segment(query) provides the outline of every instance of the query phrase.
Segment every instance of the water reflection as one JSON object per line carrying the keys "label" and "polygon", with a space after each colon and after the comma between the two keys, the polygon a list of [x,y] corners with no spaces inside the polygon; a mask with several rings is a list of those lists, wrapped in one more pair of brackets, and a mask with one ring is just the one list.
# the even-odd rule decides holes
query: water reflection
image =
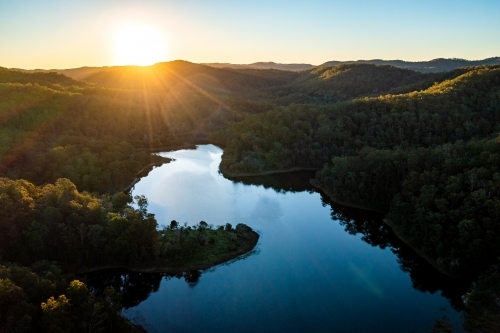
{"label": "water reflection", "polygon": [[207,271],[191,272],[180,275],[152,274],[148,277],[144,274],[121,272],[114,272],[114,276],[97,275],[95,290],[102,290],[106,284],[114,283],[124,294],[125,315],[129,318],[141,317],[157,331],[178,331],[201,332],[211,331],[272,332],[278,330],[292,332],[306,331],[329,332],[333,327],[340,332],[363,331],[429,331],[436,316],[442,309],[456,328],[460,332],[460,296],[467,287],[443,276],[397,239],[378,214],[340,206],[323,197],[308,183],[314,172],[301,172],[227,180],[217,172],[223,150],[207,144],[194,150],[184,150],[160,154],[176,161],[155,169],[138,183],[133,192],[148,197],[150,209],[161,225],[167,225],[172,220],[191,223],[202,220],[212,224],[245,223],[261,233],[258,248],[262,253],[257,257],[253,252],[248,259],[237,263],[230,262]]}
{"label": "water reflection", "polygon": [[[442,296],[448,299],[452,307],[456,310],[462,310],[463,304],[460,297],[469,290],[469,283],[450,278],[441,273],[419,256],[392,233],[391,228],[382,221],[383,214],[342,206],[331,201],[326,195],[322,194],[322,205],[330,207],[332,220],[341,224],[347,233],[353,235],[362,234],[361,239],[372,246],[384,249],[389,248],[397,257],[397,261],[402,271],[407,272],[411,279],[413,288],[423,292],[435,293],[440,292]],[[204,271],[192,271],[178,274],[138,273],[114,270],[87,274],[84,278],[92,290],[97,293],[101,293],[108,286],[112,286],[123,293],[123,304],[124,308],[134,307],[148,298],[150,294],[157,291],[162,279],[184,279],[191,287],[195,287]],[[314,176],[314,172],[307,171],[273,175],[239,178],[232,181],[248,185],[257,185],[272,189],[278,193],[295,192],[312,192],[316,190],[309,184],[309,180]],[[264,196],[259,198],[252,214],[253,217],[268,220],[276,220],[282,215],[280,203],[273,199]],[[363,271],[352,263],[348,267],[361,281],[368,281]],[[258,254],[258,249],[224,264],[229,265],[235,261],[242,260],[252,255]],[[377,286],[370,286],[374,293],[380,296],[381,292]],[[207,270],[214,271],[216,267]]]}
{"label": "water reflection", "polygon": [[[452,307],[456,310],[461,310],[463,306],[461,296],[470,290],[470,282],[451,278],[441,273],[425,260],[419,256],[407,245],[394,235],[390,227],[383,222],[383,214],[344,206],[332,202],[323,192],[321,196],[323,206],[329,206],[331,210],[331,216],[334,221],[338,221],[344,228],[346,232],[352,235],[360,234],[363,241],[373,246],[383,249],[389,247],[395,255],[402,271],[407,272],[411,278],[413,289],[433,294],[437,292],[449,300]],[[265,186],[263,188],[271,188],[278,193],[295,192],[312,192],[317,191],[308,181],[315,176],[313,170],[262,176],[235,178],[230,180],[247,185]],[[351,263],[350,269],[357,272]]]}
{"label": "water reflection", "polygon": [[150,294],[158,291],[160,284],[162,280],[183,279],[191,288],[196,286],[203,273],[208,272],[214,272],[218,267],[230,265],[235,262],[247,259],[248,257],[259,254],[258,248],[255,249],[245,254],[217,266],[202,270],[192,270],[175,274],[165,273],[148,273],[134,272],[124,269],[113,269],[103,270],[85,274],[80,277],[94,295],[102,295],[107,287],[112,287],[122,294],[122,305],[124,309],[135,307],[148,298]]}
{"label": "water reflection", "polygon": [[361,240],[369,244],[384,249],[389,247],[395,255],[402,271],[407,272],[411,279],[413,288],[423,292],[428,292],[432,294],[441,291],[441,295],[449,300],[451,305],[455,310],[459,310],[463,309],[462,295],[469,291],[471,283],[451,278],[441,273],[424,259],[419,256],[407,245],[394,235],[390,227],[384,223],[382,214],[362,210],[339,205],[331,201],[327,196],[323,194],[322,199],[323,204],[331,206],[331,215],[333,220],[338,220],[348,233],[352,235],[362,234]]}
{"label": "water reflection", "polygon": [[[92,293],[96,295],[101,295],[107,287],[112,287],[116,290],[122,293],[122,306],[125,308],[133,307],[139,304],[148,298],[151,293],[158,291],[159,286],[162,279],[167,276],[166,274],[152,273],[144,273],[130,272],[126,270],[107,270],[99,271],[82,275],[82,279]],[[182,278],[182,275],[177,278]],[[173,276],[168,277],[172,278]]]}
{"label": "water reflection", "polygon": [[92,293],[96,295],[101,295],[107,287],[112,287],[122,293],[122,306],[126,309],[137,306],[151,295],[150,294],[158,291],[160,284],[163,279],[167,280],[176,279],[184,279],[187,284],[191,287],[195,287],[204,271],[197,270],[189,271],[175,274],[161,273],[147,273],[131,272],[127,270],[105,270],[86,274],[82,276],[82,280],[86,283]]}
{"label": "water reflection", "polygon": [[306,191],[311,193],[316,190],[308,181],[315,176],[315,171],[298,171],[296,172],[280,173],[271,175],[244,177],[229,177],[227,178],[235,183],[240,183],[246,185],[262,186],[267,189],[271,188],[278,193],[285,193],[289,192],[294,193]]}
{"label": "water reflection", "polygon": [[257,219],[272,220],[276,220],[283,216],[283,212],[280,204],[277,200],[264,196],[260,196],[256,204],[254,209],[251,214],[252,217]]}

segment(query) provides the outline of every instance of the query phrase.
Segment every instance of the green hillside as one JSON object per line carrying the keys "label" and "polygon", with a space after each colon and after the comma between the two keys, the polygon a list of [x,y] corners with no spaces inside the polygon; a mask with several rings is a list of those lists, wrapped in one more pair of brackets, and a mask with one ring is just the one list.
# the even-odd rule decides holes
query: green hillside
{"label": "green hillside", "polygon": [[409,147],[427,146],[493,135],[499,131],[498,123],[499,119],[497,102],[500,79],[500,66],[474,68],[451,80],[446,80],[423,91],[410,93],[357,99],[341,103],[325,105],[293,105],[289,107],[279,107],[268,113],[251,117],[222,131],[216,135],[217,140],[221,140],[227,144],[221,167],[223,171],[238,172],[257,172],[276,169],[285,169],[297,166],[306,167],[320,167],[334,156],[355,155],[365,146],[380,149],[393,148],[398,146]]}

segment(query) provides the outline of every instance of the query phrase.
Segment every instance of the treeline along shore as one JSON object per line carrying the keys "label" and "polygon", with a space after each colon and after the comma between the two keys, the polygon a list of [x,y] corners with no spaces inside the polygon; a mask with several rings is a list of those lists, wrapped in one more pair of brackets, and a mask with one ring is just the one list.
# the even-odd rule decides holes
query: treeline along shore
{"label": "treeline along shore", "polygon": [[220,131],[215,135],[218,140],[227,140],[221,166],[222,172],[235,176],[299,167],[320,168],[311,184],[326,192],[333,201],[352,206],[384,212],[387,221],[399,237],[441,271],[449,275],[479,282],[467,299],[465,328],[472,330],[495,332],[499,328],[500,310],[495,300],[500,296],[500,283],[498,271],[500,252],[500,176],[498,168],[500,164],[500,66],[468,68],[426,88],[406,93],[359,98],[329,105],[307,104],[293,104],[286,107],[278,107],[267,113],[251,116]]}

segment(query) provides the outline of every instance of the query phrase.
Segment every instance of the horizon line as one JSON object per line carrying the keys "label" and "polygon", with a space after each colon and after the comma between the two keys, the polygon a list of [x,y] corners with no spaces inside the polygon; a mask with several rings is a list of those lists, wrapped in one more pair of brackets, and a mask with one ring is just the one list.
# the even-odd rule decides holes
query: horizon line
{"label": "horizon line", "polygon": [[317,65],[309,63],[284,63],[272,61],[258,61],[244,64],[242,63],[218,62],[197,62],[181,59],[168,60],[159,62],[149,65],[138,65],[134,64],[122,65],[105,65],[97,66],[84,65],[79,67],[63,68],[50,68],[46,69],[42,68],[32,68],[32,69],[17,67],[2,67],[12,70],[20,70],[35,71],[39,70],[44,71],[52,71],[68,70],[86,68],[100,68],[123,67],[149,67],[165,63],[169,63],[179,61],[202,65],[208,65],[213,64],[224,65],[247,66],[258,64],[295,65],[309,65],[315,67],[321,66],[330,62],[352,62],[375,61],[400,61],[410,63],[421,63],[439,60],[449,60],[473,62],[482,61],[491,59],[500,58],[500,56],[493,56],[480,59],[474,59],[472,60],[458,57],[448,58],[440,57],[427,60],[419,60],[415,61],[399,59],[385,59],[379,58],[351,60],[329,60]]}

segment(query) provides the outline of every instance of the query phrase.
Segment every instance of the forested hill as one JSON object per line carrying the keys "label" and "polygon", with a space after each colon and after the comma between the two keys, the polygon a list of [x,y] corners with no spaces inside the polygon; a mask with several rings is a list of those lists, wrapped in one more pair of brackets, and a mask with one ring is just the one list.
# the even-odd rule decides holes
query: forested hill
{"label": "forested hill", "polygon": [[474,276],[494,266],[500,256],[500,175],[498,169],[500,162],[500,66],[481,66],[467,69],[463,74],[436,84],[425,90],[404,94],[362,98],[326,106],[310,105],[295,105],[277,108],[265,114],[252,116],[218,133],[216,139],[226,143],[221,166],[222,171],[230,174],[255,173],[272,170],[285,170],[299,167],[319,169],[313,183],[327,192],[333,199],[386,212],[388,220],[397,232],[415,248],[451,274]]}
{"label": "forested hill", "polygon": [[[236,69],[276,70],[297,72],[301,71],[310,70],[316,67],[329,67],[341,65],[362,64],[368,64],[380,66],[386,65],[401,68],[407,69],[423,73],[435,73],[451,71],[458,68],[463,67],[486,65],[496,65],[500,64],[500,57],[493,57],[480,60],[470,60],[455,58],[439,58],[428,61],[418,61],[414,62],[401,60],[384,60],[380,59],[364,60],[342,61],[328,61],[318,66],[307,64],[286,64],[271,62],[258,62],[250,64],[210,63],[205,63],[199,64],[215,68]],[[132,66],[90,67],[85,67],[66,69],[54,69],[50,70],[38,69],[33,70],[13,69],[19,71],[31,73],[36,72],[53,73],[63,74],[76,80],[81,80],[94,74],[100,72],[113,71],[121,68],[134,67]]]}
{"label": "forested hill", "polygon": [[175,225],[160,231],[153,215],[148,213],[146,197],[137,197],[133,208],[131,195],[123,192],[139,177],[155,166],[170,160],[151,154],[153,150],[174,148],[185,142],[176,134],[209,122],[225,102],[191,84],[176,84],[176,89],[167,91],[148,89],[131,89],[126,86],[104,87],[98,84],[75,80],[57,73],[28,73],[0,68],[0,332],[142,332],[121,317],[121,296],[115,289],[107,288],[103,294],[91,293],[85,284],[75,279],[75,273],[85,267],[90,269],[103,266],[140,268],[149,267],[174,267],[185,269],[201,264],[206,267],[248,251],[257,243],[258,235],[239,223],[234,230],[230,224],[214,230],[204,222],[192,229]]}
{"label": "forested hill", "polygon": [[288,84],[270,89],[268,97],[274,100],[277,104],[288,105],[293,103],[310,104],[326,104],[334,102],[343,101],[358,97],[369,96],[376,96],[391,93],[396,94],[425,89],[437,82],[452,78],[464,73],[463,69],[446,73],[432,74],[424,74],[409,70],[386,65],[382,66],[367,64],[348,64],[350,65],[322,66],[300,73],[297,78]]}
{"label": "forested hill", "polygon": [[[197,100],[203,99],[202,95],[209,97],[230,112],[257,113],[269,110],[270,104],[286,105],[301,103],[324,104],[347,100],[352,98],[392,93],[403,93],[427,88],[436,82],[455,77],[464,72],[460,70],[436,74],[425,74],[392,66],[379,66],[372,64],[357,63],[334,66],[323,65],[318,67],[298,72],[271,69],[237,68],[217,68],[178,60],[145,67],[135,66],[122,66],[112,67],[71,69],[66,72],[86,82],[106,87],[140,91],[154,94],[178,96],[195,95]],[[205,108],[207,103],[198,103],[198,108]],[[72,85],[81,85],[82,81],[72,81]],[[63,70],[57,73],[67,73]]]}
{"label": "forested hill", "polygon": [[362,64],[385,65],[408,69],[424,73],[434,73],[450,71],[461,67],[465,67],[487,65],[500,65],[500,57],[492,57],[481,60],[470,60],[455,58],[447,59],[443,58],[439,58],[428,61],[420,61],[414,62],[399,60],[383,60],[379,59],[350,61],[328,61],[320,66],[336,66],[344,64]]}
{"label": "forested hill", "polygon": [[[78,81],[57,73],[27,73],[0,68],[0,176],[25,179],[41,184],[63,177],[69,178],[81,190],[105,192],[117,190],[126,186],[145,165],[161,162],[155,157],[152,161],[146,150],[180,144],[188,136],[196,136],[220,130],[253,114],[269,111],[278,105],[287,106],[299,103],[328,106],[335,101],[346,101],[351,98],[426,88],[435,82],[461,75],[465,68],[444,74],[423,74],[388,66],[362,65],[345,65],[334,67],[322,67],[300,73],[274,70],[236,69],[218,69],[182,61],[176,61],[148,67],[109,67],[86,77],[85,81]],[[304,164],[319,165],[328,160],[324,154],[317,158],[313,156],[307,157],[312,161]],[[296,105],[289,109],[304,108]],[[281,160],[286,164],[289,157]],[[302,160],[299,154],[296,159]],[[122,172],[111,172],[118,169]]]}
{"label": "forested hill", "polygon": [[[424,89],[439,81],[459,75],[460,70],[443,74],[423,74],[387,66],[363,65],[348,65],[333,67],[323,67],[308,71],[296,72],[273,70],[239,69],[222,69],[180,61],[174,61],[147,67],[132,66],[103,68],[84,77],[82,81],[76,81],[54,73],[40,73],[28,74],[16,71],[16,80],[7,78],[2,82],[19,82],[24,83],[30,80],[45,85],[40,79],[35,80],[37,75],[47,80],[57,78],[55,82],[66,87],[66,91],[76,92],[73,86],[85,88],[77,92],[88,95],[92,92],[101,96],[107,96],[136,106],[140,109],[148,108],[148,112],[162,119],[159,123],[167,124],[170,131],[175,134],[202,133],[217,131],[230,123],[244,119],[247,115],[269,111],[277,105],[307,104],[326,104],[359,97],[390,93],[399,93]],[[5,76],[12,76],[13,71],[6,71]],[[62,87],[48,86],[56,90]]]}
{"label": "forested hill", "polygon": [[[500,65],[462,68],[448,73],[448,77],[424,90],[353,99],[339,103],[295,104],[279,107],[264,114],[254,115],[217,133],[213,138],[226,144],[220,168],[223,173],[233,175],[302,168],[319,168],[311,183],[324,190],[333,200],[387,213],[387,221],[396,233],[435,265],[452,275],[471,278],[481,275],[478,285],[470,295],[466,307],[466,329],[476,332],[498,332],[500,313],[496,300],[500,295],[500,210]],[[323,71],[337,73],[343,65]],[[395,79],[404,79],[407,72],[403,71]]]}
{"label": "forested hill", "polygon": [[27,73],[20,71],[15,70],[11,70],[4,68],[0,67],[0,83],[12,83],[33,84],[37,84],[47,86],[61,85],[62,86],[75,86],[82,87],[87,86],[87,83],[80,81],[75,80],[67,76],[53,72],[37,72]]}
{"label": "forested hill", "polygon": [[[391,93],[400,93],[426,89],[436,82],[451,78],[463,73],[459,70],[440,74],[424,74],[391,66],[379,66],[367,64],[354,64],[335,66],[323,66],[299,72],[272,70],[217,68],[181,61],[174,61],[146,67],[131,66],[121,67],[108,67],[83,77],[82,80],[107,87],[138,90],[164,94],[171,91],[177,94],[179,90],[193,90],[197,94],[201,92],[221,100],[238,111],[254,113],[268,110],[268,103],[283,105],[295,103],[303,103],[324,104],[358,97]],[[259,106],[251,105],[257,102]]]}
{"label": "forested hill", "polygon": [[275,70],[263,71],[248,69],[237,70],[231,69],[219,69],[179,60],[165,63],[159,63],[152,66],[143,67],[137,66],[115,67],[111,67],[82,78],[85,81],[100,84],[104,86],[138,89],[142,89],[144,85],[157,89],[167,90],[173,85],[183,83],[197,85],[206,90],[226,90],[240,92],[242,93],[254,89],[264,89],[268,87],[284,84],[294,79],[297,74],[292,72]]}
{"label": "forested hill", "polygon": [[251,117],[219,133],[217,137],[227,143],[221,170],[236,172],[258,172],[277,169],[285,169],[297,166],[308,167],[320,167],[334,156],[343,156],[356,154],[364,147],[382,149],[398,147],[423,147],[461,140],[487,137],[499,132],[498,88],[500,84],[500,66],[473,68],[453,79],[444,81],[423,91],[397,95],[385,95],[377,97],[356,99],[352,101],[324,106],[310,105],[295,105],[285,108],[277,108],[271,112]]}
{"label": "forested hill", "polygon": [[[480,60],[469,60],[457,58],[439,58],[428,61],[418,61],[414,62],[401,60],[384,60],[380,59],[364,60],[342,61],[327,61],[317,67],[328,67],[342,65],[357,64],[388,65],[400,68],[408,69],[424,73],[433,73],[450,71],[461,67],[465,67],[485,65],[496,65],[500,64],[500,57],[493,57]],[[272,62],[256,62],[258,63],[246,64],[214,63],[206,63],[208,66],[220,68],[229,68],[240,69],[244,68],[265,69],[274,69],[294,71],[300,71],[309,70],[316,66],[309,64],[283,64]]]}
{"label": "forested hill", "polygon": [[[7,71],[6,76],[13,77],[18,81],[33,79],[38,84],[0,83],[0,176],[16,179],[21,178],[40,184],[52,182],[61,177],[69,178],[82,190],[105,192],[112,192],[123,189],[134,179],[136,173],[150,163],[158,163],[162,159],[149,155],[149,149],[179,143],[165,124],[159,113],[150,113],[142,104],[143,100],[124,91],[108,89],[86,85],[82,87],[64,86],[70,79],[62,75],[13,73]],[[4,80],[4,73],[0,73],[0,81]],[[40,85],[48,81],[49,85]]]}

